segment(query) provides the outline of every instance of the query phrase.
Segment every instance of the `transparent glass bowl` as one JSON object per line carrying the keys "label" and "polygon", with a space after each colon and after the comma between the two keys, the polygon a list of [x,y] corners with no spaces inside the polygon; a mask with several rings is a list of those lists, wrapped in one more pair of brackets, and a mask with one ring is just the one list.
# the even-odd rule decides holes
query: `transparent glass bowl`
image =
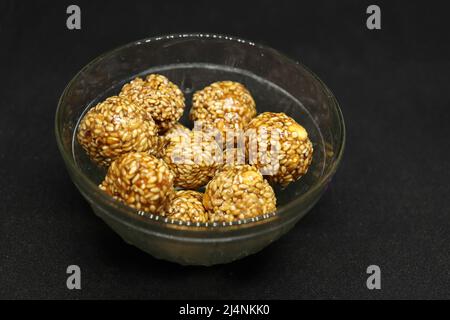
{"label": "transparent glass bowl", "polygon": [[[56,113],[56,137],[58,146],[73,182],[90,204],[96,214],[125,240],[155,257],[187,265],[211,265],[229,262],[247,256],[264,248],[292,228],[318,200],[335,172],[342,157],[345,140],[345,131],[343,117],[336,100],[322,81],[305,67],[270,48],[244,40],[227,36],[204,34],[179,34],[146,39],[128,44],[98,57],[82,69],[69,83],[61,96]],[[284,112],[295,119],[306,128],[314,147],[313,161],[307,174],[284,190],[276,189],[278,209],[275,213],[248,220],[243,220],[228,224],[187,224],[162,218],[156,215],[138,215],[135,210],[115,200],[97,188],[105,173],[90,162],[74,138],[78,123],[85,111],[108,96],[117,94],[123,84],[135,77],[153,72],[163,74],[179,86],[186,96],[187,108],[181,121],[190,126],[187,116],[190,106],[192,93],[215,81],[224,80],[238,81],[247,86],[255,99],[258,111]]]}

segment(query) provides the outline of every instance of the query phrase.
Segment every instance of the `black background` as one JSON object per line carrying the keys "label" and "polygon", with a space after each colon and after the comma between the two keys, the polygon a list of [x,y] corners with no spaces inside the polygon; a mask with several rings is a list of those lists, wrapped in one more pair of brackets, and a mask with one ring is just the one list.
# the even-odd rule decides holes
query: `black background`
{"label": "black background", "polygon": [[[2,1],[0,8],[0,298],[182,298],[263,299],[332,298],[450,298],[449,129],[450,114],[448,10],[439,2],[385,1],[257,1],[186,1],[178,3],[163,1],[89,1],[74,1],[82,10],[82,31],[70,31],[66,27],[68,1]],[[125,243],[93,214],[70,180],[56,146],[53,130],[54,115],[58,98],[66,84],[77,71],[97,55],[118,46],[144,37],[181,32],[205,32],[235,35],[271,46],[302,62],[316,73],[332,90],[341,104],[348,130],[346,150],[342,164],[327,192],[315,207],[290,233],[258,254],[230,264],[211,267],[184,267],[155,259]],[[380,5],[382,12],[382,30],[370,31],[365,26],[367,6],[373,3]],[[69,291],[66,287],[66,267],[72,264],[80,265],[82,272],[82,291]],[[366,267],[372,264],[380,265],[382,272],[382,290],[369,291],[366,287]]]}

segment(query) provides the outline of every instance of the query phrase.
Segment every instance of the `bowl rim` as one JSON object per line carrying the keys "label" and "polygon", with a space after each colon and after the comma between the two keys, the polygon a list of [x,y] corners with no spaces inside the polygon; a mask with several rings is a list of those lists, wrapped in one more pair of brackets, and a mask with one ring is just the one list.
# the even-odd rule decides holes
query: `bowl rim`
{"label": "bowl rim", "polygon": [[[281,217],[303,201],[307,197],[326,185],[335,173],[342,159],[345,147],[346,137],[346,127],[341,109],[337,100],[331,91],[321,79],[306,66],[273,48],[238,37],[211,33],[180,33],[149,37],[134,41],[105,52],[92,60],[76,73],[67,84],[58,101],[55,117],[55,133],[58,148],[69,171],[79,178],[81,185],[72,177],[73,181],[85,197],[93,201],[91,193],[98,197],[104,204],[114,207],[123,213],[123,216],[114,215],[116,219],[129,223],[133,220],[138,223],[155,226],[155,223],[171,229],[180,229],[184,231],[193,231],[219,229],[223,231],[229,231],[236,230],[236,227],[254,227],[259,226],[263,223],[267,223],[278,217]],[[231,41],[258,48],[266,51],[270,51],[282,57],[291,63],[298,65],[311,75],[322,87],[331,105],[335,108],[339,121],[341,135],[338,140],[340,142],[335,158],[329,168],[324,173],[305,193],[279,208],[275,212],[248,219],[243,219],[231,222],[188,223],[152,214],[145,214],[126,205],[108,195],[99,189],[97,185],[82,172],[76,164],[72,154],[68,154],[64,148],[62,137],[59,131],[59,122],[63,102],[69,89],[82,73],[90,67],[106,57],[119,51],[146,43],[164,40],[177,40],[182,38],[199,39],[205,40],[214,39]],[[83,187],[87,188],[87,192],[82,191]],[[104,211],[110,215],[112,213]]]}

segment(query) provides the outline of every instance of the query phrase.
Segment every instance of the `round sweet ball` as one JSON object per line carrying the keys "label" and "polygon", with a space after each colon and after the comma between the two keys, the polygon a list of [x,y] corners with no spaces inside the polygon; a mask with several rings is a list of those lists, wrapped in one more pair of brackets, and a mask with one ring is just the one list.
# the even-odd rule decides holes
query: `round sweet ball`
{"label": "round sweet ball", "polygon": [[79,143],[93,161],[102,166],[109,166],[110,163],[122,155],[129,152],[148,152],[152,154],[156,152],[158,143],[157,132],[157,127],[150,114],[129,100],[125,98],[117,96],[113,96],[98,104],[94,108],[90,109],[82,119],[78,127],[77,138]]}
{"label": "round sweet ball", "polygon": [[255,102],[249,91],[241,83],[230,81],[223,81],[213,83],[205,88],[194,93],[193,98],[192,107],[190,113],[190,119],[193,121],[204,121],[209,122],[221,131],[225,140],[226,130],[242,130],[256,114],[256,107]]}
{"label": "round sweet ball", "polygon": [[254,100],[250,93],[241,83],[230,81],[222,81],[213,83],[205,88],[194,93],[193,99],[193,103],[190,115],[192,120],[214,120],[219,118],[224,119],[240,119],[245,126],[256,114],[256,108]]}
{"label": "round sweet ball", "polygon": [[161,160],[149,154],[139,152],[137,153],[129,153],[122,156],[114,161],[109,168],[106,177],[99,187],[104,191],[118,200],[136,209],[150,213],[157,214],[163,214],[174,192],[173,183],[174,176],[166,164]]}
{"label": "round sweet ball", "polygon": [[203,200],[203,204],[208,211],[210,216],[210,221],[230,222],[235,220],[255,217],[264,214],[270,213],[276,211],[276,199],[275,194],[272,188],[255,167],[248,165],[230,167],[218,173],[208,184],[206,188]]}
{"label": "round sweet ball", "polygon": [[145,79],[137,78],[130,82],[124,85],[119,95],[125,97],[126,97],[149,112],[156,123],[160,132],[165,132],[177,123],[183,113],[185,105],[185,98],[178,86],[171,82],[164,76],[156,74],[150,74]]}
{"label": "round sweet ball", "polygon": [[266,112],[259,115],[252,120],[247,127],[246,133],[248,133],[247,148],[249,162],[260,170],[270,182],[279,184],[284,187],[302,177],[307,171],[312,161],[313,147],[306,130],[292,118],[283,113],[278,113]]}
{"label": "round sweet ball", "polygon": [[166,212],[166,216],[172,219],[187,222],[191,222],[195,223],[199,222],[204,223],[208,221],[208,215],[204,207],[202,202],[203,198],[203,194],[199,192],[190,190],[179,190],[181,191],[176,191],[174,196],[171,201]]}
{"label": "round sweet ball", "polygon": [[221,152],[219,145],[214,141],[210,139],[201,132],[190,132],[188,136],[180,136],[179,139],[172,139],[165,148],[162,159],[167,163],[169,167],[175,175],[174,185],[177,187],[188,189],[196,189],[205,185],[214,175],[218,167],[217,157]]}

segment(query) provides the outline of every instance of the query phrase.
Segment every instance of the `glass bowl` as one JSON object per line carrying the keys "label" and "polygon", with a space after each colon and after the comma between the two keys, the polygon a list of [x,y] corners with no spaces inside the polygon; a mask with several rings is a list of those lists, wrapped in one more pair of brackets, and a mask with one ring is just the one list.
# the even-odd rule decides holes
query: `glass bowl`
{"label": "glass bowl", "polygon": [[[83,68],[69,83],[61,96],[56,113],[56,137],[58,146],[72,180],[98,216],[102,219],[127,242],[158,258],[186,265],[211,265],[229,262],[252,254],[262,249],[291,229],[311,208],[318,201],[336,170],[343,154],[345,135],[343,116],[333,95],[321,80],[301,64],[290,59],[273,49],[244,40],[228,36],[205,34],[180,34],[145,39],[125,45],[100,56]],[[305,127],[314,146],[313,161],[306,175],[285,189],[275,189],[277,197],[277,212],[260,217],[228,223],[207,223],[189,224],[172,220],[155,215],[144,215],[112,198],[97,187],[106,173],[91,163],[74,138],[78,123],[86,110],[105,98],[118,93],[122,85],[134,78],[149,73],[159,73],[165,75],[185,93],[187,106],[181,122],[190,126],[187,116],[193,92],[215,81],[232,80],[241,82],[249,89],[255,99],[258,111],[283,112],[292,117]]]}

